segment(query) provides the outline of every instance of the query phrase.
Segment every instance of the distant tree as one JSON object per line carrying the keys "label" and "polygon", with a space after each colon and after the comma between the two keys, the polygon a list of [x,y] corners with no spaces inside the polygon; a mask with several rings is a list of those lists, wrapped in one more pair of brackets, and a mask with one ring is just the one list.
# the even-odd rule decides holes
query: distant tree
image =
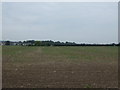
{"label": "distant tree", "polygon": [[10,45],[10,41],[5,41],[5,45]]}
{"label": "distant tree", "polygon": [[120,42],[119,41],[118,46],[120,46]]}
{"label": "distant tree", "polygon": [[112,42],[112,46],[115,46],[117,44],[113,43]]}
{"label": "distant tree", "polygon": [[19,40],[18,45],[23,45],[21,40],[20,42]]}
{"label": "distant tree", "polygon": [[41,46],[41,42],[39,41],[35,41],[35,46]]}

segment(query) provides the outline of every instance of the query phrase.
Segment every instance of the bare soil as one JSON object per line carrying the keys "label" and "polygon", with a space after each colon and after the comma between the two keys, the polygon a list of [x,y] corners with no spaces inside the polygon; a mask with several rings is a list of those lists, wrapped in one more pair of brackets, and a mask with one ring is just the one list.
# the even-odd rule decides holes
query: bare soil
{"label": "bare soil", "polygon": [[[102,62],[82,62],[82,61],[77,63],[75,62],[69,62],[69,60],[56,60],[58,61],[52,60],[52,61],[48,58],[44,60],[43,59],[48,56],[44,56],[43,54],[42,58],[35,58],[40,60],[37,61],[28,63],[15,63],[15,65],[12,61],[12,57],[3,56],[3,78],[3,88],[85,88],[89,87],[96,88],[117,88],[118,86],[118,67],[117,62],[104,63]],[[37,56],[37,50],[36,53],[34,52]],[[28,55],[29,56],[31,53],[28,54]]]}

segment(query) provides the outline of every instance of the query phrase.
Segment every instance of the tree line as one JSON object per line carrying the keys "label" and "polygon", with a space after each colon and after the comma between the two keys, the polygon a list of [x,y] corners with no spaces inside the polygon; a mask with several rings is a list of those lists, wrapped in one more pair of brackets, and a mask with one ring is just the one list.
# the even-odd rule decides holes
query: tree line
{"label": "tree line", "polygon": [[115,43],[107,44],[89,44],[83,43],[79,44],[74,42],[70,42],[66,41],[68,42],[64,42],[56,41],[57,42],[50,40],[42,41],[28,40],[26,41],[13,42],[11,41],[4,41],[4,45],[16,45],[29,46],[120,46],[120,43],[116,44]]}

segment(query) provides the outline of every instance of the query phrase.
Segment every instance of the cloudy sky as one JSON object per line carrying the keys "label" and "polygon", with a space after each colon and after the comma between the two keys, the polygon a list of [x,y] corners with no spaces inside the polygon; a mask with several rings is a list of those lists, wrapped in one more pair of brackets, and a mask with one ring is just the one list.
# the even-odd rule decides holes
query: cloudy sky
{"label": "cloudy sky", "polygon": [[28,2],[18,3],[12,2],[11,3],[5,2],[7,3],[3,3],[2,8],[3,30],[2,37],[3,35],[3,40],[12,40],[16,41],[23,40],[28,40],[32,39],[37,40],[43,40],[68,41],[80,43],[108,43],[117,42],[118,40],[118,3],[113,2],[107,3],[108,2],[99,3],[101,2],[95,3],[96,2],[86,3],[81,2],[77,3],[78,2],[74,3],[73,2],[69,3],[55,2],[57,3],[43,3],[41,2],[37,3],[31,2],[33,3]]}

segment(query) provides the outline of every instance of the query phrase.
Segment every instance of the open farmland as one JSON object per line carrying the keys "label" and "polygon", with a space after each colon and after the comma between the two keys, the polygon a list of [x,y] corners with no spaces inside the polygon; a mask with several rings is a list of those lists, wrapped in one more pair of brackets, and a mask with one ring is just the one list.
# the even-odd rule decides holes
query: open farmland
{"label": "open farmland", "polygon": [[2,54],[3,66],[3,88],[85,88],[89,87],[96,88],[116,88],[118,84],[118,47],[114,46],[96,46],[76,47],[69,46],[67,47],[47,47],[17,46],[3,46],[2,50],[3,56]]}

